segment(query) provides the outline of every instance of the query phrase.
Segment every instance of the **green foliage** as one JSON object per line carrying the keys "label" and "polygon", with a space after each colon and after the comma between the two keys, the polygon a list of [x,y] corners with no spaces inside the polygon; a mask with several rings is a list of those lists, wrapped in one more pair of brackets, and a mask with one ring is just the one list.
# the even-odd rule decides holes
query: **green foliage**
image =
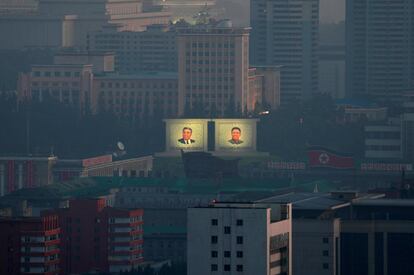
{"label": "green foliage", "polygon": [[[157,151],[161,151],[164,138],[164,129],[161,117],[155,117],[138,120],[130,118],[120,118],[104,110],[97,114],[85,112],[82,116],[79,109],[62,104],[46,97],[42,103],[34,102],[30,104],[20,104],[17,109],[16,98],[0,97],[0,123],[2,127],[0,134],[0,151],[4,154],[25,154],[27,151],[32,154],[48,154],[52,152],[61,157],[84,157],[112,152],[117,141],[122,141],[126,146],[128,153],[147,154]],[[30,150],[26,150],[26,140],[29,140],[28,146]]]}
{"label": "green foliage", "polygon": [[343,114],[341,110],[336,109],[334,102],[329,96],[323,95],[315,95],[314,97],[302,103],[292,104],[279,109],[266,116],[261,116],[261,123],[259,123],[258,135],[258,141],[259,149],[281,156],[285,159],[304,159],[307,145],[319,145],[340,151],[351,153],[358,157],[362,154],[364,142],[363,122],[343,122]]}

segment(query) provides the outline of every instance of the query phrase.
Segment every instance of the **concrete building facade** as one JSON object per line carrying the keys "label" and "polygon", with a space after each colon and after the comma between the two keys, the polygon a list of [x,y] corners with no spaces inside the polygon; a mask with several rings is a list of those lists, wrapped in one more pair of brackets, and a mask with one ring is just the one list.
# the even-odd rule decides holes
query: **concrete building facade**
{"label": "concrete building facade", "polygon": [[281,78],[281,101],[282,105],[307,98],[318,92],[318,40],[319,16],[319,0],[293,0],[289,1],[281,0],[252,0],[250,4],[251,38],[250,58],[252,66],[261,65],[282,65]]}
{"label": "concrete building facade", "polygon": [[61,47],[74,47],[85,49],[87,42],[87,36],[89,32],[96,31],[109,24],[116,24],[119,30],[137,31],[145,30],[147,25],[156,24],[167,24],[170,19],[170,13],[163,11],[161,7],[156,7],[148,6],[144,0],[131,0],[119,1],[113,0],[85,2],[86,1],[68,0],[64,1],[54,0],[40,0],[35,11],[31,10],[17,13],[13,12],[0,14],[0,33],[3,37],[7,37],[1,45],[0,49],[22,49],[26,47],[56,48]]}
{"label": "concrete building facade", "polygon": [[113,51],[116,55],[116,62],[115,67],[117,72],[124,74],[132,74],[146,72],[177,72],[178,67],[177,62],[176,35],[175,31],[169,26],[165,25],[151,25],[144,31],[135,32],[129,31],[121,31],[113,27],[105,28],[100,31],[90,33],[88,37],[88,49],[95,51]]}
{"label": "concrete building facade", "polygon": [[319,49],[318,62],[318,79],[319,91],[322,93],[331,95],[332,99],[337,99],[344,98],[346,94],[345,91],[345,47],[338,45],[320,45]]}
{"label": "concrete building facade", "polygon": [[388,1],[351,0],[346,2],[346,57],[347,69],[346,76],[347,96],[358,97],[367,97],[377,100],[389,102],[400,101],[402,93],[413,88],[414,70],[414,3],[406,0]]}
{"label": "concrete building facade", "polygon": [[178,92],[177,73],[164,72],[166,73],[139,73],[130,75],[108,74],[96,76],[93,81],[93,90],[91,98],[91,110],[96,113],[101,111],[113,113],[120,117],[140,118],[156,116],[161,117],[176,117],[178,114]]}
{"label": "concrete building facade", "polygon": [[19,75],[18,86],[18,97],[19,101],[27,101],[43,102],[52,99],[61,103],[78,108],[82,113],[89,104],[92,90],[93,70],[93,65],[83,65],[63,64],[61,65],[33,65],[29,73],[23,73]]}
{"label": "concrete building facade", "polygon": [[95,271],[108,272],[118,272],[122,270],[130,270],[137,267],[143,260],[143,211],[139,209],[129,210],[107,207],[105,199],[76,199],[68,201],[66,207],[49,211],[58,215],[62,238],[61,249],[61,268],[65,274]]}
{"label": "concrete building facade", "polygon": [[61,241],[59,224],[57,215],[44,215],[40,217],[15,218],[11,217],[5,218],[0,218],[0,241],[2,244],[0,247],[0,274],[16,275],[19,274],[32,274],[55,275],[61,274],[60,261],[61,250],[59,249]]}
{"label": "concrete building facade", "polygon": [[178,112],[180,116],[190,110],[196,110],[204,115],[211,114],[222,116],[228,113],[237,111],[242,112],[248,108],[248,99],[249,85],[248,80],[249,58],[249,28],[233,28],[227,20],[222,22],[177,28],[177,44],[179,65],[178,70],[179,79],[178,84]]}
{"label": "concrete building facade", "polygon": [[243,203],[214,203],[208,207],[188,208],[187,263],[189,274],[269,274],[291,274],[291,255],[292,251],[291,218],[290,205]]}
{"label": "concrete building facade", "polygon": [[388,124],[378,125],[368,125],[364,127],[365,135],[365,157],[368,158],[381,160],[388,159],[402,159],[403,157],[402,141],[401,136],[401,122],[399,118],[394,120],[389,120]]}
{"label": "concrete building facade", "polygon": [[52,169],[57,160],[55,156],[49,157],[27,157],[5,156],[0,158],[0,197],[8,194],[14,191],[24,188],[33,188],[51,184],[53,183],[53,174]]}

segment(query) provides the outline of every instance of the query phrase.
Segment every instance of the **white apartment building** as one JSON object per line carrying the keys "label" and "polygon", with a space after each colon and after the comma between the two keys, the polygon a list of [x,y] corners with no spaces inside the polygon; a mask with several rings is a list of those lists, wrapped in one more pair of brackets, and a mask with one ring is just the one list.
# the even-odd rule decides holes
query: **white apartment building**
{"label": "white apartment building", "polygon": [[189,208],[187,214],[187,262],[188,274],[206,275],[211,274],[250,274],[265,275],[291,274],[291,241],[291,204],[255,203],[214,203],[207,207],[197,207]]}

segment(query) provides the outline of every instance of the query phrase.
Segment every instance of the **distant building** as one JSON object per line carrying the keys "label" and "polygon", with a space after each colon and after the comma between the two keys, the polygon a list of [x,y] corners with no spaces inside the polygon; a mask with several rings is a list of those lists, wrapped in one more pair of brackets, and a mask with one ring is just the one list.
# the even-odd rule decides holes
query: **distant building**
{"label": "distant building", "polygon": [[237,28],[231,27],[231,23],[227,21],[220,21],[222,22],[199,25],[188,26],[177,28],[178,67],[178,74],[179,78],[178,85],[178,111],[179,115],[194,111],[204,115],[210,114],[214,116],[223,116],[229,113],[247,111],[249,106],[248,97],[249,88],[248,77],[249,62],[248,58],[249,48],[249,28]]}
{"label": "distant building", "polygon": [[414,94],[409,94],[403,97],[403,111],[401,125],[402,123],[402,147],[404,159],[414,164]]}
{"label": "distant building", "polygon": [[291,205],[287,204],[245,203],[221,203],[217,202],[207,207],[196,207],[188,209],[187,257],[187,270],[189,274],[237,274],[241,273],[248,274],[292,274],[292,264]]}
{"label": "distant building", "polygon": [[413,220],[414,222],[414,201],[411,199],[366,199],[364,200],[358,200],[352,203],[352,214],[348,219],[344,219],[341,223],[340,252],[340,274],[366,274],[370,275],[379,274],[410,274],[414,249],[412,245],[412,239],[414,235]]}
{"label": "distant building", "polygon": [[[281,84],[280,75],[281,70],[282,70],[280,66],[257,66],[249,68],[249,93],[247,103],[248,101],[248,110],[267,111],[277,109],[280,105],[280,89]],[[260,109],[256,110],[258,106]]]}
{"label": "distant building", "polygon": [[151,25],[144,31],[120,31],[116,28],[112,27],[105,28],[99,31],[90,33],[88,37],[88,49],[95,51],[112,51],[116,53],[115,67],[116,71],[123,74],[133,74],[147,72],[177,72],[178,68],[177,62],[176,33],[172,27],[167,25]]}
{"label": "distant building", "polygon": [[398,117],[398,119],[390,119],[387,124],[367,125],[364,127],[365,137],[365,157],[375,159],[381,160],[388,159],[402,159],[403,157],[402,147],[401,130],[401,121]]}
{"label": "distant building", "polygon": [[29,73],[23,73],[19,75],[18,84],[18,97],[19,101],[32,101],[43,102],[51,99],[70,106],[76,107],[80,112],[84,112],[89,105],[92,90],[93,70],[93,66],[89,64],[85,65],[79,64],[60,64],[55,65],[33,65]]}
{"label": "distant building", "polygon": [[122,1],[110,0],[90,2],[78,1],[71,0],[67,1],[49,0],[40,0],[37,5],[37,9],[23,10],[16,12],[16,10],[5,10],[0,16],[0,33],[2,37],[7,37],[0,46],[0,49],[22,49],[27,47],[48,48],[73,47],[85,49],[87,44],[87,36],[89,32],[96,31],[109,24],[115,24],[119,30],[126,30],[133,31],[144,30],[147,25],[156,24],[167,24],[170,19],[170,13],[163,11],[161,7],[149,5],[147,1],[130,0]]}
{"label": "distant building", "polygon": [[414,8],[412,1],[385,1],[349,0],[346,4],[346,76],[347,96],[364,98],[368,97],[377,100],[389,102],[400,101],[402,93],[412,89],[414,85]]}
{"label": "distant building", "polygon": [[55,275],[62,274],[60,267],[61,256],[62,251],[60,248],[61,241],[60,228],[57,215],[50,214],[34,218],[0,218],[0,274],[14,275],[21,274],[34,274]]}
{"label": "distant building", "polygon": [[177,84],[178,78],[177,73],[171,72],[156,72],[152,73],[140,73],[128,75],[112,74],[97,75],[93,81],[93,90],[91,98],[91,110],[94,112],[110,112],[120,117],[139,118],[158,116],[159,117],[176,117],[178,114],[178,91]]}
{"label": "distant building", "polygon": [[0,197],[23,188],[33,188],[51,184],[53,183],[53,176],[52,169],[57,160],[55,156],[49,157],[26,157],[8,156],[0,157]]}
{"label": "distant building", "polygon": [[122,270],[130,270],[133,268],[137,268],[139,264],[143,262],[143,211],[138,209],[134,210],[125,210],[109,207],[108,208],[104,199],[77,199],[73,200],[69,200],[66,208],[61,208],[54,210],[50,210],[50,213],[55,213],[59,218],[59,225],[61,228],[61,269],[65,274],[89,272],[93,270],[103,272],[119,272]]}
{"label": "distant building", "polygon": [[115,53],[107,51],[87,51],[67,50],[63,50],[58,52],[54,55],[53,64],[60,65],[93,65],[93,74],[109,73],[115,71]]}
{"label": "distant building", "polygon": [[282,65],[281,76],[281,103],[282,105],[307,98],[318,92],[318,36],[319,14],[319,0],[295,0],[291,1],[279,0],[252,0],[250,4],[250,20],[252,28],[250,42],[251,46],[250,51],[250,59],[252,66],[259,65]]}
{"label": "distant building", "polygon": [[329,94],[332,98],[337,99],[346,97],[345,88],[345,47],[340,45],[320,45],[319,49],[318,64],[318,72],[319,70],[318,79],[319,91],[324,94]]}
{"label": "distant building", "polygon": [[81,177],[146,177],[150,176],[153,165],[153,156],[148,156],[132,158],[128,157],[119,159],[112,159],[112,155],[105,155],[84,159],[75,159],[71,160],[65,159],[59,159],[53,167],[53,173],[55,181],[65,181],[75,179]]}
{"label": "distant building", "polygon": [[[145,222],[144,229],[144,256],[146,261],[172,260],[174,262],[186,262],[187,258],[187,207],[206,206],[217,198],[217,194],[209,190],[185,192],[179,192],[173,187],[169,187],[165,185],[158,185],[154,186],[154,178],[147,184],[123,186],[115,193],[115,206],[121,208],[142,208],[144,211],[144,218]],[[220,195],[221,198],[229,198],[231,194]]]}

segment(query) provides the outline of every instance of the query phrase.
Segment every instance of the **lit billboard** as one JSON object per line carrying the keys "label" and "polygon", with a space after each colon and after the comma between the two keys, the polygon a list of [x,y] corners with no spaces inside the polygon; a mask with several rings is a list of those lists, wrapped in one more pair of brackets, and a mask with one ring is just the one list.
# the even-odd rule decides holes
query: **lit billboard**
{"label": "lit billboard", "polygon": [[256,151],[256,127],[257,119],[215,119],[215,151]]}
{"label": "lit billboard", "polygon": [[207,151],[207,120],[203,119],[166,119],[166,151],[175,151],[183,149],[185,151]]}

